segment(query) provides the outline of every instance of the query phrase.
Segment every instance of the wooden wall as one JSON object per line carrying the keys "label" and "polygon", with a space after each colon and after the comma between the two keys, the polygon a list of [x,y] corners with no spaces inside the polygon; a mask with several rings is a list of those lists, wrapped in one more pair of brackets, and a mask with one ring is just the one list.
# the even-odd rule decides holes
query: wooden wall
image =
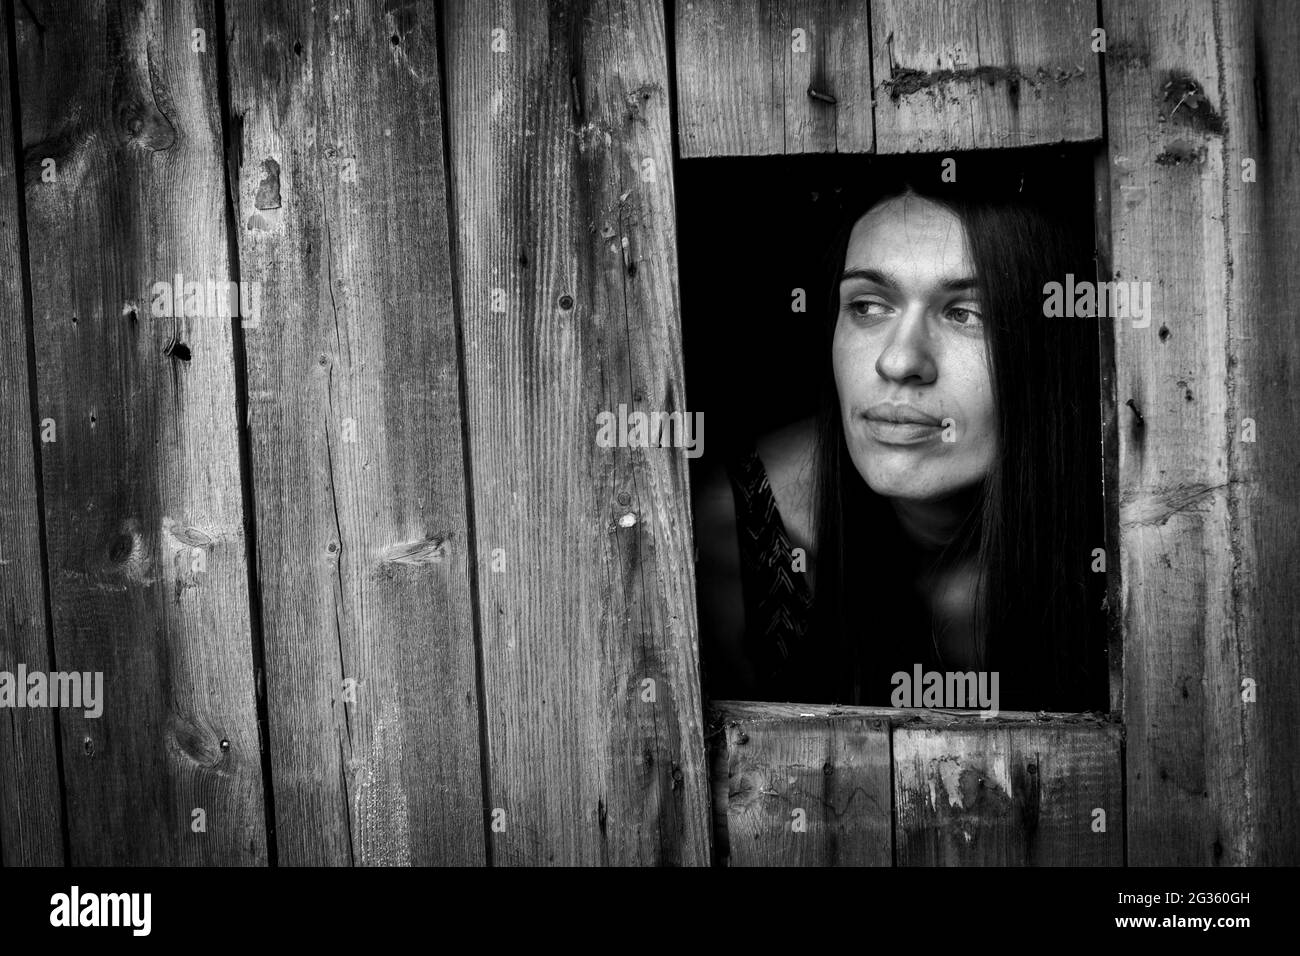
{"label": "wooden wall", "polygon": [[[5,710],[0,738],[0,862],[17,863],[432,864],[1227,864],[1300,862],[1296,573],[1297,285],[1297,96],[1283,73],[1300,21],[1286,4],[950,0],[720,0],[551,2],[203,0],[82,5],[69,0],[2,0],[0,85],[0,669],[103,671],[104,716],[69,710]],[[954,716],[730,702],[706,710],[700,692],[687,463],[672,449],[601,448],[594,439],[599,411],[689,411],[683,381],[674,184],[680,158],[816,152],[954,152],[1069,141],[1095,144],[1099,169],[1099,254],[1106,275],[1153,284],[1151,325],[1115,324],[1105,344],[1115,363],[1100,412],[1110,425],[1113,590],[1123,658],[1112,715]],[[259,292],[256,316],[156,315],[155,283],[231,279]]]}
{"label": "wooden wall", "polygon": [[[0,259],[0,392],[0,568],[0,669],[14,674],[20,661],[32,670],[51,671],[38,463],[39,449],[31,400],[30,310],[21,252],[23,237],[20,214],[23,186],[15,168],[14,123],[10,105],[16,98],[8,53],[10,42],[7,32],[0,36]],[[66,850],[61,818],[62,786],[58,748],[58,716],[54,710],[6,711],[6,733],[0,733],[0,863],[7,865],[52,865],[64,862]]]}
{"label": "wooden wall", "polygon": [[1293,6],[1279,3],[1163,5],[1104,3],[1110,51],[1106,61],[1113,272],[1153,284],[1153,316],[1148,328],[1116,325],[1119,493],[1130,862],[1202,865],[1296,862],[1300,843],[1297,825],[1300,662],[1294,652],[1300,628],[1296,589],[1300,512],[1292,435],[1300,425],[1300,319],[1295,299],[1298,216],[1296,123],[1300,98],[1283,73],[1299,27]]}
{"label": "wooden wall", "polygon": [[684,411],[665,16],[660,4],[621,0],[575,4],[486,4],[457,0],[446,5],[448,129],[463,342],[468,452],[479,557],[479,610],[490,803],[505,814],[506,830],[491,833],[492,860],[500,864],[698,865],[709,858],[707,767],[703,743],[686,460],[675,448],[601,448],[594,442],[596,416],[603,410]]}
{"label": "wooden wall", "polygon": [[465,489],[461,385],[454,306],[436,18],[432,7],[251,1],[226,4],[230,85],[232,218],[242,280],[262,283],[264,316],[242,328],[250,489],[254,505],[270,762],[279,863],[295,865],[469,864],[482,861],[484,852],[477,681],[471,593],[474,559]]}
{"label": "wooden wall", "polygon": [[[843,116],[860,129],[865,81],[874,95],[875,150],[944,152],[1073,141],[1097,141],[1100,185],[1098,251],[1105,278],[1151,283],[1154,309],[1149,328],[1116,321],[1103,344],[1115,367],[1102,370],[1112,393],[1103,396],[1114,539],[1108,545],[1122,663],[1116,670],[1114,715],[1124,720],[1127,861],[1137,864],[1251,864],[1299,861],[1296,644],[1300,622],[1293,584],[1300,566],[1294,448],[1287,439],[1300,426],[1299,315],[1290,297],[1297,273],[1289,258],[1297,243],[1297,95],[1282,76],[1284,52],[1299,28],[1294,9],[1283,3],[1074,2],[949,0],[870,4],[870,50],[862,44],[861,17],[826,20],[821,9],[782,3],[685,0],[678,4],[678,70],[683,156],[744,155],[752,152],[863,151],[829,137],[781,142],[768,121],[788,99],[794,26],[807,22],[818,41],[804,55],[823,79],[841,56],[874,66],[869,82],[861,71],[811,88],[845,104]],[[947,731],[931,758],[940,762],[967,747],[966,732]],[[904,832],[922,818],[902,815],[894,846],[915,844]],[[711,33],[683,36],[689,24],[715,24]],[[894,758],[915,744],[893,733]],[[839,106],[809,93],[807,108]],[[1003,845],[993,857],[1019,858],[1019,851]],[[778,739],[806,732],[796,720]],[[715,776],[715,800],[726,795]]]}
{"label": "wooden wall", "polygon": [[[70,857],[73,864],[267,862],[267,838],[255,692],[249,575],[236,410],[235,356],[230,322],[153,316],[152,284],[227,276],[230,266],[216,57],[190,53],[191,29],[215,30],[214,10],[208,2],[87,7],[71,0],[34,5],[17,18],[15,52],[25,197],[25,261],[4,268],[29,277],[35,416],[42,424],[39,448],[53,667],[104,675],[104,708],[98,719],[69,708],[58,711]],[[207,818],[205,834],[192,831],[191,819]]]}

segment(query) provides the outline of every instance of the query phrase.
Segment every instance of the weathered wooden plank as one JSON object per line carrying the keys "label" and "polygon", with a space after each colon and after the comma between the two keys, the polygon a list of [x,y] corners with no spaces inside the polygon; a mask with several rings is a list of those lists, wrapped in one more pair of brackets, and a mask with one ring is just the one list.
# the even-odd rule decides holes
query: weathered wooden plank
{"label": "weathered wooden plank", "polygon": [[489,743],[494,860],[503,863],[706,864],[709,859],[708,773],[703,743],[686,461],[677,447],[602,447],[597,444],[599,412],[684,410],[664,12],[660,3],[602,0],[585,5],[451,2],[445,8],[448,90],[475,526],[478,532],[485,705]]}
{"label": "weathered wooden plank", "polygon": [[292,864],[481,864],[486,863],[474,642],[459,376],[449,242],[435,5],[237,0],[228,6],[232,106],[239,136],[237,230],[243,279],[262,282],[265,315],[246,332],[251,462],[255,492],[266,651],[268,709],[280,860]]}
{"label": "weathered wooden plank", "polygon": [[776,7],[770,0],[678,0],[675,12],[675,68],[677,89],[679,150],[683,158],[716,155],[765,155],[785,152],[784,40],[771,21]]}
{"label": "weathered wooden plank", "polygon": [[[60,669],[103,673],[103,716],[88,719],[80,708],[60,712],[73,864],[263,864],[267,858],[237,434],[231,321],[200,315],[169,316],[155,283],[225,281],[228,273],[213,7],[207,0],[86,5],[68,0],[31,0],[17,5],[17,44],[37,376],[37,417],[54,422],[41,452],[56,663]],[[195,29],[206,31],[207,52],[192,49]]]}
{"label": "weathered wooden plank", "polygon": [[945,727],[897,726],[893,732],[894,804],[896,816],[895,848],[897,865],[1120,865],[1123,861],[1123,812],[1120,726],[1100,721],[983,726],[979,717]]}
{"label": "weathered wooden plank", "polygon": [[715,708],[712,714],[705,740],[709,752],[710,780],[712,855],[711,862],[715,865],[729,865],[730,846],[727,817],[729,800],[729,752],[727,743],[725,718],[719,716]]}
{"label": "weathered wooden plank", "polygon": [[[1294,652],[1297,633],[1297,487],[1292,440],[1300,421],[1294,370],[1300,350],[1296,319],[1296,97],[1284,59],[1296,34],[1296,12],[1287,5],[1198,4],[1178,8],[1146,2],[1104,4],[1115,277],[1150,282],[1153,293],[1150,325],[1116,324],[1117,394],[1122,407],[1119,455],[1124,606],[1129,860],[1138,864],[1239,864],[1300,861],[1297,815],[1300,779],[1295,757],[1300,667]],[[1243,680],[1256,681],[1256,702],[1246,701]],[[1246,159],[1255,160],[1255,182],[1244,181]]]}
{"label": "weathered wooden plank", "polygon": [[892,852],[889,725],[885,720],[850,716],[810,717],[726,718],[727,791],[726,822],[730,866],[889,866]]}
{"label": "weathered wooden plank", "polygon": [[883,720],[894,726],[938,729],[967,726],[973,722],[980,727],[1016,727],[1048,723],[1053,726],[1096,726],[1099,717],[1093,713],[1000,711],[994,716],[987,716],[983,712],[964,709],[914,708],[721,700],[711,701],[710,710],[731,720],[791,720],[803,717],[830,718],[843,716],[860,719]]}
{"label": "weathered wooden plank", "polygon": [[[16,674],[20,663],[30,672],[49,672],[48,633],[40,536],[40,513],[33,447],[33,426],[29,396],[28,340],[23,283],[25,268],[20,255],[19,183],[15,173],[7,29],[3,28],[10,15],[7,3],[0,3],[0,671]],[[63,864],[64,858],[55,711],[5,708],[0,714],[0,863],[7,866]]]}
{"label": "weathered wooden plank", "polygon": [[[1264,688],[1246,710],[1243,723],[1249,783],[1255,802],[1251,863],[1266,866],[1300,866],[1300,654],[1300,590],[1300,486],[1295,439],[1300,433],[1300,214],[1300,92],[1290,75],[1300,43],[1300,12],[1293,4],[1273,0],[1241,10],[1230,6],[1219,26],[1225,49],[1223,67],[1230,79],[1225,90],[1228,142],[1236,144],[1237,177],[1228,177],[1229,285],[1230,375],[1236,398],[1229,419],[1240,437],[1240,419],[1253,418],[1261,432],[1254,443],[1235,442],[1232,446],[1234,477],[1231,487],[1241,541],[1233,583],[1240,596],[1235,619],[1243,649],[1243,673],[1223,668],[1222,687],[1250,678]],[[1252,184],[1242,181],[1242,159],[1254,158],[1261,173]]]}
{"label": "weathered wooden plank", "polygon": [[[889,863],[891,842],[899,865],[975,864],[1120,864],[1123,857],[1120,728],[1093,715],[1004,712],[988,718],[958,711],[721,701],[710,706],[716,722],[726,729],[726,741],[714,751],[721,777],[715,797],[728,811],[718,843],[728,845],[731,865],[829,864],[859,853],[858,862]],[[800,834],[792,828],[791,810],[812,803],[819,827]],[[830,763],[834,780],[816,781],[816,771]],[[1105,809],[1105,832],[1092,829],[1100,824],[1093,809]],[[872,794],[875,804],[855,805],[855,795]],[[890,807],[898,824],[891,836]]]}
{"label": "weathered wooden plank", "polygon": [[851,0],[677,0],[675,11],[675,43],[679,147],[682,156],[795,154],[817,152],[870,152],[873,148],[872,98],[868,4]]}
{"label": "weathered wooden plank", "polygon": [[[1119,483],[1118,474],[1120,410],[1116,395],[1115,354],[1115,324],[1107,322],[1098,322],[1098,336],[1100,433],[1102,446],[1102,480],[1104,496],[1106,571],[1106,641],[1109,713],[1122,715],[1123,701],[1123,622],[1120,610],[1122,602],[1121,563],[1118,552],[1119,532]],[[1113,278],[1109,157],[1105,149],[1098,149],[1093,158],[1095,281],[1110,282]]]}
{"label": "weathered wooden plank", "polygon": [[1098,55],[1092,50],[1092,31],[1097,27],[1095,3],[1086,0],[873,0],[871,26],[875,103],[876,148],[879,153],[944,151],[1019,146],[1100,138],[1102,133]]}

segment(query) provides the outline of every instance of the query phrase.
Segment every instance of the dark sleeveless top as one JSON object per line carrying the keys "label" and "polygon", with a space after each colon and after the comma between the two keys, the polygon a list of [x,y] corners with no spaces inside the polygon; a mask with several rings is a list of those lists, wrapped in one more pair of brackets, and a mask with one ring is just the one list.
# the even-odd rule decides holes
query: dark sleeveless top
{"label": "dark sleeveless top", "polygon": [[777,683],[793,653],[802,647],[812,623],[813,595],[805,572],[806,555],[795,555],[772,493],[765,470],[756,450],[752,447],[728,463],[727,469],[734,494],[746,628],[744,637],[746,653],[757,669],[759,680],[766,685]]}
{"label": "dark sleeveless top", "polygon": [[760,699],[887,705],[893,685],[890,676],[900,670],[911,673],[914,665],[943,670],[936,645],[932,644],[929,616],[911,582],[919,568],[916,556],[898,544],[884,567],[875,566],[875,587],[891,596],[888,604],[871,609],[862,634],[832,653],[838,636],[815,633],[814,600],[809,580],[793,550],[758,452],[751,445],[726,465],[734,496],[745,619],[744,652],[755,669]]}

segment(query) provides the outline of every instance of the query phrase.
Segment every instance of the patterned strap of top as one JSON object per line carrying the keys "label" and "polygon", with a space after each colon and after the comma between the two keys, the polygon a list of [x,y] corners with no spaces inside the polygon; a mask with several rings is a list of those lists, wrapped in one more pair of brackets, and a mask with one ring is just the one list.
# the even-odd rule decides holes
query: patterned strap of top
{"label": "patterned strap of top", "polygon": [[751,449],[730,464],[728,470],[735,496],[746,622],[745,642],[763,678],[771,678],[783,669],[792,652],[800,646],[809,629],[812,609],[812,596],[805,575],[793,569],[792,548],[762,463],[755,449]]}

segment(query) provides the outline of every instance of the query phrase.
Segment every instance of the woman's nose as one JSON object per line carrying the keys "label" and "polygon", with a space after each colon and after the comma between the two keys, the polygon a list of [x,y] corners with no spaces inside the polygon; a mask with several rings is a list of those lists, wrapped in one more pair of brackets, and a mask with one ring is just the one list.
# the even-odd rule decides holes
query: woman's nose
{"label": "woman's nose", "polygon": [[922,384],[931,383],[937,376],[937,368],[931,348],[930,334],[923,309],[908,309],[893,326],[876,361],[876,370],[882,378],[899,383],[910,381]]}

